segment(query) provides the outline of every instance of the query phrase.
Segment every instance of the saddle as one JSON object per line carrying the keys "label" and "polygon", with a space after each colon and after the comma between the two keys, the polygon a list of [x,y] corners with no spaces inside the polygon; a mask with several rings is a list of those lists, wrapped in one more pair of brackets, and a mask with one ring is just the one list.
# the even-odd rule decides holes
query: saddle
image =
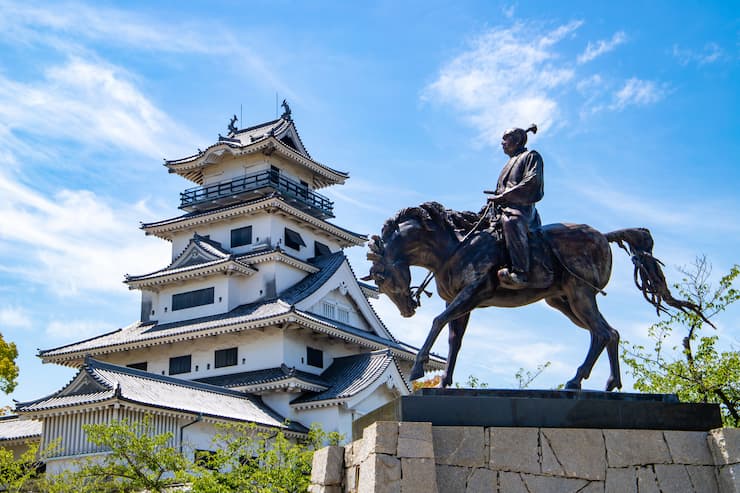
{"label": "saddle", "polygon": [[[583,257],[592,258],[599,255],[599,244],[593,241],[594,236],[600,234],[588,225],[578,224],[553,223],[530,230],[528,235],[530,254],[530,271],[528,275],[528,288],[542,289],[551,286],[554,281],[554,269],[560,266],[558,270],[564,270],[590,285],[595,286],[600,284],[603,276],[591,263],[582,261]],[[500,226],[493,231],[500,248],[507,249]]]}
{"label": "saddle", "polygon": [[[549,287],[554,282],[553,265],[553,254],[552,247],[548,239],[544,230],[547,226],[530,229],[528,236],[530,263],[530,270],[528,273],[528,288],[540,289]],[[496,239],[497,246],[506,252],[507,266],[510,267],[509,255],[500,221],[497,220],[493,228],[488,230],[491,235]],[[503,280],[502,287],[508,287]]]}

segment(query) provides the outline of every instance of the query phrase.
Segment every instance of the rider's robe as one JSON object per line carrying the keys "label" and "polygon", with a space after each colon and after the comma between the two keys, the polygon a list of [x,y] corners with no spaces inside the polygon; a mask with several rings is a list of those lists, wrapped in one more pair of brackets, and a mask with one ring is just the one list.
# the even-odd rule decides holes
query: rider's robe
{"label": "rider's robe", "polygon": [[501,206],[504,232],[514,270],[526,273],[529,269],[529,253],[527,235],[528,231],[541,225],[539,215],[534,204],[544,196],[544,183],[543,160],[538,152],[524,148],[521,152],[511,157],[502,170],[497,183],[496,194],[499,198],[495,202]]}

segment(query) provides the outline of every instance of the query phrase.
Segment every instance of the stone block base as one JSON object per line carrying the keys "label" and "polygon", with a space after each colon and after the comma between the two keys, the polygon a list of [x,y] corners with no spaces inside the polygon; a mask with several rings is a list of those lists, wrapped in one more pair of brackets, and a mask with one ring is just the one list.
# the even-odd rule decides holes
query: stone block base
{"label": "stone block base", "polygon": [[528,427],[433,426],[428,422],[375,422],[365,428],[362,437],[347,445],[343,451],[335,447],[315,453],[311,492],[372,493],[380,492],[407,493],[473,493],[483,492],[506,493],[572,492],[587,493],[635,492],[740,493],[740,430],[722,428],[709,431],[641,430]]}

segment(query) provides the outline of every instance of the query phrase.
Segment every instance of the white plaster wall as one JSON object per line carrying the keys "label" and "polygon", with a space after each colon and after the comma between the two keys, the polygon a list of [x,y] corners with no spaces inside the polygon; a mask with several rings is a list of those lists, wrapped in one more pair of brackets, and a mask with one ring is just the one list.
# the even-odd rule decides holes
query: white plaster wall
{"label": "white plaster wall", "polygon": [[[304,260],[314,257],[314,242],[318,241],[328,246],[333,253],[340,249],[337,243],[326,235],[317,233],[312,229],[290,216],[284,216],[272,215],[272,225],[271,225],[273,244],[277,246],[278,242],[285,252],[294,257]],[[285,227],[293,230],[300,234],[306,246],[301,246],[298,250],[286,246],[285,241]]]}
{"label": "white plaster wall", "polygon": [[269,168],[265,161],[265,156],[260,154],[253,154],[237,157],[231,156],[227,150],[219,162],[208,166],[203,169],[203,186],[206,186],[233,179],[244,175],[253,173],[262,169]]}
{"label": "white plaster wall", "polygon": [[[153,294],[152,299],[152,308],[154,312],[150,319],[165,323],[191,319],[223,313],[228,311],[228,278],[224,276],[210,276],[202,279],[194,279],[187,282],[171,285]],[[172,295],[201,289],[214,287],[214,303],[195,307],[172,311]]]}
{"label": "white plaster wall", "polygon": [[[352,298],[347,295],[342,295],[338,289],[334,289],[326,294],[322,299],[309,308],[309,312],[325,317],[323,304],[326,302],[335,306],[335,320],[339,320],[337,309],[345,309],[349,314],[349,322],[344,322],[351,326],[367,331],[371,331],[371,327],[363,315],[359,311],[357,305]],[[354,281],[347,280],[348,283]]]}
{"label": "white plaster wall", "polygon": [[[297,258],[306,259],[314,257],[314,240],[326,244],[333,253],[341,249],[336,239],[325,232],[317,232],[303,224],[281,215],[272,214],[265,212],[257,212],[243,217],[231,218],[198,226],[197,228],[178,231],[172,234],[172,250],[171,261],[181,254],[196,233],[202,236],[208,236],[214,241],[220,242],[224,250],[238,254],[245,254],[255,250],[260,245],[267,245],[273,248],[279,244],[286,252]],[[252,244],[239,247],[231,248],[231,230],[252,225]],[[297,250],[285,247],[284,230],[285,226],[301,234],[306,246]]]}
{"label": "white plaster wall", "polygon": [[192,459],[195,450],[216,450],[217,448],[213,442],[214,437],[218,434],[223,432],[213,422],[200,421],[188,426],[193,420],[181,422],[180,426],[186,426],[182,431],[182,451],[187,454]]}
{"label": "white plaster wall", "polygon": [[303,165],[298,165],[276,154],[266,156],[260,153],[234,157],[226,153],[220,162],[209,166],[203,169],[204,186],[210,185],[266,170],[273,166],[280,168],[281,174],[296,181],[303,181],[309,184],[309,189],[313,189],[313,178],[314,174]]}
{"label": "white plaster wall", "polygon": [[[334,358],[344,356],[355,354],[362,351],[354,347],[350,347],[343,341],[336,339],[330,339],[323,335],[317,335],[308,330],[292,330],[287,331],[283,341],[284,345],[285,364],[303,371],[317,374],[321,373],[332,364]],[[306,364],[307,346],[323,351],[323,368],[319,368]]]}
{"label": "white plaster wall", "polygon": [[296,399],[300,394],[296,393],[280,392],[270,392],[262,395],[262,398],[265,404],[286,418],[292,421],[297,421],[306,426],[308,426],[308,424],[302,422],[296,417],[293,409],[290,405],[290,401]]}
{"label": "white plaster wall", "polygon": [[296,420],[308,427],[315,423],[321,426],[323,432],[338,432],[344,435],[342,442],[343,444],[351,440],[352,436],[351,426],[352,422],[352,412],[343,406],[334,406],[295,411],[294,415]]}
{"label": "white plaster wall", "polygon": [[[191,372],[175,375],[177,378],[192,379],[277,367],[284,363],[284,356],[281,330],[275,328],[269,328],[265,330],[251,330],[238,333],[217,335],[206,338],[161,345],[109,354],[98,358],[121,366],[146,361],[149,372],[162,375],[168,375],[169,367],[169,358],[191,354],[192,358]],[[214,368],[215,350],[238,347],[237,365],[219,368]]]}

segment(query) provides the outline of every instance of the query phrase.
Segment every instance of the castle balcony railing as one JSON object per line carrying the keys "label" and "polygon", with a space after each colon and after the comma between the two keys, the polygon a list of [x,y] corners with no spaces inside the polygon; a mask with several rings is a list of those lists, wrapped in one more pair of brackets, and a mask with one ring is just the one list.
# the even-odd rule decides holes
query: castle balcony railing
{"label": "castle balcony railing", "polygon": [[324,196],[308,189],[306,185],[285,176],[277,170],[266,170],[260,172],[200,187],[196,187],[186,190],[180,194],[181,201],[180,208],[187,211],[203,211],[263,197],[275,192],[279,193],[286,201],[295,207],[322,219],[334,217],[333,210],[333,202]]}

